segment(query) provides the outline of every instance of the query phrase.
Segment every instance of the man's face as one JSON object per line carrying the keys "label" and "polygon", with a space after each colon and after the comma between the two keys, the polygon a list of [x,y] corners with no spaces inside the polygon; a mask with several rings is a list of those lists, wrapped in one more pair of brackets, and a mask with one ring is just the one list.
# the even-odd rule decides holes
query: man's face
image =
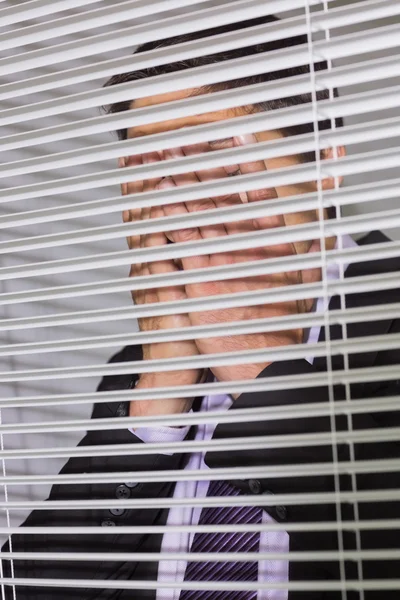
{"label": "man's face", "polygon": [[[169,120],[158,123],[151,123],[129,128],[127,132],[128,139],[132,139],[163,132],[176,130],[238,117],[249,114],[249,108],[239,107]],[[197,94],[197,90],[187,90],[167,93],[139,99],[132,103],[132,108],[141,108],[183,99]],[[313,192],[317,189],[316,181],[280,186],[274,189],[274,197],[282,197]],[[159,186],[160,180],[153,179],[145,181],[133,181],[122,185],[122,194],[129,194],[148,191]],[[289,155],[263,160],[265,167],[268,171],[298,164],[302,161],[295,155]],[[132,166],[144,162],[153,162],[165,159],[163,152],[140,156],[134,155],[123,157],[121,166]],[[318,220],[317,211],[302,211],[285,216],[285,224],[291,225]],[[261,142],[272,141],[283,137],[279,131],[265,131],[256,133],[256,140]],[[209,150],[217,150],[231,147],[234,140],[210,140]],[[186,153],[194,153],[202,151],[200,144],[185,148]],[[334,186],[334,182],[330,180],[323,180],[323,188],[327,189]],[[327,247],[333,247],[335,239],[331,239],[327,241]],[[232,174],[238,166],[231,166],[226,172]],[[132,220],[132,216],[125,212],[123,220]],[[307,247],[303,246],[296,251],[307,252]],[[339,147],[338,152],[339,156],[343,155],[343,149]],[[211,173],[209,179],[213,178]]]}

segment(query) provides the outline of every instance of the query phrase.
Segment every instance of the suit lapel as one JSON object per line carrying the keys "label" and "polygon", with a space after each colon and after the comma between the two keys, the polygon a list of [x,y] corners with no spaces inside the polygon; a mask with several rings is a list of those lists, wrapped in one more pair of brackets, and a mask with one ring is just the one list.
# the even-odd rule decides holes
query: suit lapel
{"label": "suit lapel", "polygon": [[[399,289],[383,291],[364,292],[346,295],[344,307],[348,309],[382,304],[399,301]],[[389,330],[393,320],[385,320],[347,323],[347,338],[353,338],[376,335],[385,335]],[[352,263],[346,270],[344,275],[345,279],[393,270],[399,266],[390,260],[380,260],[361,263]],[[374,364],[377,352],[356,354],[349,354],[349,368],[368,368]],[[383,242],[389,239],[379,232],[372,232],[360,241],[358,245],[364,245]],[[341,324],[330,325],[330,340],[343,340],[345,331]],[[332,355],[332,370],[344,369],[343,354]],[[329,305],[329,310],[340,310],[341,306],[341,299],[338,294],[331,298]],[[319,370],[326,370],[326,357],[315,357],[314,366]],[[325,327],[321,327],[319,341],[323,343],[326,339]]]}

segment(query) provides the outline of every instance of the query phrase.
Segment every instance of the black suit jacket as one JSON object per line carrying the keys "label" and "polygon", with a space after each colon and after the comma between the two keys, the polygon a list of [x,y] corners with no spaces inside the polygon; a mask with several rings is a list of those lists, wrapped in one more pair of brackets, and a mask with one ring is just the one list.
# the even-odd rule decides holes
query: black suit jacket
{"label": "black suit jacket", "polygon": [[[168,509],[125,510],[119,515],[89,507],[81,510],[50,510],[32,511],[23,526],[113,526],[114,535],[36,535],[18,534],[12,536],[13,551],[82,552],[159,552],[162,540],[159,534],[118,534],[120,525],[159,525],[167,522]],[[56,578],[98,580],[157,580],[157,563],[109,561],[97,562],[18,560],[14,562],[15,577]],[[232,452],[208,452],[206,462],[210,468],[241,466],[296,464],[332,461],[332,447],[328,445]],[[183,469],[187,459],[186,454],[136,456],[128,454],[122,457],[93,457],[71,458],[60,472],[64,474]],[[174,483],[140,483],[122,481],[116,484],[53,485],[49,500],[114,499],[121,494],[135,498],[167,498],[173,495]],[[215,430],[214,439],[249,436],[323,432],[331,430],[329,417],[305,418],[232,424],[219,424]],[[19,587],[17,597],[21,600],[47,600],[59,598],[86,600],[155,600],[155,590],[140,591],[104,589]],[[232,482],[246,493],[260,493],[270,500],[273,495],[284,493],[331,492],[335,489],[333,476],[264,478],[256,482],[244,480]],[[272,406],[328,401],[328,387],[318,387],[243,394],[235,401],[230,410],[253,407]],[[332,504],[273,506],[264,507],[280,523],[295,523],[336,522],[336,506]],[[305,562],[291,561],[289,568],[290,581],[331,581],[340,577],[338,562]],[[339,547],[336,531],[317,530],[310,533],[306,530],[290,533],[290,551],[335,550]],[[326,360],[318,357],[311,366],[306,360],[275,362],[258,375],[263,378],[312,373],[326,370]],[[109,431],[89,431],[78,445],[143,444],[127,428]],[[400,380],[351,384],[351,400],[400,394]],[[400,529],[361,531],[361,549],[387,548],[400,549]],[[350,368],[400,364],[400,350],[396,349],[350,355]],[[353,430],[400,426],[400,411],[353,415]],[[362,460],[400,457],[400,444],[393,442],[355,444],[355,459]],[[386,473],[363,473],[357,476],[357,489],[362,490],[398,489],[400,485],[400,472]],[[359,503],[359,520],[400,518],[400,501]],[[400,320],[387,320],[382,306],[382,321],[349,324],[348,337],[400,332]],[[350,308],[400,301],[400,289],[393,289],[383,292],[348,294],[345,305]],[[352,265],[346,270],[346,277],[400,271],[400,260],[396,258]],[[400,560],[386,561],[371,560],[363,562],[363,578],[367,579],[399,577]],[[129,402],[95,404],[92,419],[116,417],[124,418],[129,412]],[[99,387],[99,391],[131,388],[137,375],[105,376]],[[340,600],[340,592],[289,592],[289,600]],[[139,347],[127,347],[111,359],[115,362],[137,360],[142,353]],[[365,593],[366,600],[393,600],[400,596],[400,591],[377,591]],[[356,542],[354,529],[343,530],[343,542],[346,549],[355,550]],[[341,504],[342,520],[355,520],[353,504]],[[347,560],[345,567],[347,579],[357,579],[356,562]],[[361,242],[365,244],[388,241],[381,233],[373,232]],[[338,448],[339,460],[349,460],[349,447],[342,443]],[[347,417],[336,417],[336,427],[339,431],[348,429]],[[340,477],[341,490],[351,490],[351,481],[347,474]],[[341,339],[341,326],[331,326],[331,339]],[[342,356],[333,356],[333,369],[343,368]],[[345,398],[343,387],[338,385],[334,391],[336,400]],[[340,308],[340,298],[332,297],[330,308]],[[4,576],[10,576],[9,562],[4,561]],[[349,592],[348,600],[358,599],[358,592]],[[12,598],[11,589],[7,587],[7,598]],[[320,340],[326,334],[322,328]]]}

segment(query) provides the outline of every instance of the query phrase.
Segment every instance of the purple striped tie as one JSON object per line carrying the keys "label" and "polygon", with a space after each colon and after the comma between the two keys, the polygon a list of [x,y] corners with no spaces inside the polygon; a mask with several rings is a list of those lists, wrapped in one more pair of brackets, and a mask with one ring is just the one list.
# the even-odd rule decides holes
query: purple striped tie
{"label": "purple striped tie", "polygon": [[[258,563],[252,562],[209,562],[188,562],[185,573],[184,581],[258,581]],[[233,533],[195,533],[190,552],[255,552],[259,551],[260,534],[257,532]],[[231,507],[204,507],[198,524],[260,524],[262,520],[262,508],[249,506],[235,506]],[[243,591],[181,590],[180,600],[256,600],[257,591]],[[239,489],[230,485],[224,481],[211,481],[207,496],[218,496],[237,495],[241,493]]]}

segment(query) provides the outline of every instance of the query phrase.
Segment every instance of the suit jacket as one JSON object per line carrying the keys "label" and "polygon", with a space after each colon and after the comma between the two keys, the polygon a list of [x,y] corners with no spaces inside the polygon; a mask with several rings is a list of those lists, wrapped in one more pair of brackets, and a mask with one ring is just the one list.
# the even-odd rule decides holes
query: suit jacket
{"label": "suit jacket", "polygon": [[[160,552],[162,534],[118,534],[120,525],[161,525],[167,522],[168,509],[128,509],[117,515],[106,509],[89,508],[77,510],[34,510],[24,522],[24,526],[114,526],[114,535],[42,534],[38,535],[18,534],[12,536],[12,551],[83,552]],[[123,581],[136,579],[157,580],[157,563],[111,561],[99,562],[16,560],[14,564],[15,577],[54,578]],[[332,446],[306,446],[302,447],[228,452],[207,452],[206,463],[210,468],[333,462]],[[71,458],[60,471],[64,474],[164,470],[184,468],[188,456],[179,453],[172,455],[136,455]],[[170,498],[174,491],[174,483],[139,483],[122,481],[117,483],[70,485],[53,485],[49,500],[68,500],[113,499],[119,497],[146,498]],[[214,439],[250,436],[328,432],[332,429],[329,417],[316,417],[221,424],[216,427]],[[240,480],[232,482],[248,494],[262,494],[270,500],[277,494],[332,492],[335,488],[333,476],[323,476],[263,478],[257,481]],[[85,600],[155,600],[155,591],[74,588],[18,587],[18,600],[51,600],[62,598]],[[328,401],[329,393],[327,386],[241,394],[229,410],[254,407],[273,406]],[[336,504],[309,504],[272,507],[268,504],[265,508],[279,523],[295,523],[336,522],[338,516]],[[331,581],[340,578],[338,563],[334,561],[291,561],[289,567],[289,581]],[[334,526],[332,531],[321,530],[290,532],[290,551],[338,550],[338,536]],[[279,376],[311,374],[326,370],[326,359],[317,357],[312,365],[305,360],[284,361],[271,364],[258,376],[264,378]],[[350,385],[352,402],[362,399],[400,394],[400,379],[387,381],[358,383]],[[400,349],[394,349],[349,355],[349,369],[400,364]],[[381,320],[375,322],[349,323],[348,338],[400,332],[400,319],[386,319],[383,305]],[[361,443],[354,446],[356,460],[400,458],[400,445],[398,441]],[[143,444],[126,428],[109,431],[89,431],[78,445]],[[362,549],[399,548],[400,530],[394,529],[366,530],[360,534]],[[398,489],[400,485],[400,472],[382,473],[360,473],[356,479],[358,490]],[[358,503],[359,520],[400,518],[400,501]],[[400,426],[400,411],[353,415],[353,430]],[[345,306],[352,308],[400,301],[400,289],[392,289],[379,292],[348,294]],[[346,271],[346,277],[400,271],[400,258],[394,258],[353,264]],[[364,579],[399,577],[400,560],[365,560],[362,565]],[[123,418],[129,414],[129,402],[94,404],[92,419]],[[100,393],[107,390],[130,389],[137,375],[105,376],[98,389]],[[289,592],[289,600],[340,600],[341,592],[294,592]],[[124,349],[112,358],[113,362],[136,360],[141,356],[141,348],[132,346]],[[372,591],[365,594],[366,600],[399,598],[400,591]],[[343,548],[351,550],[357,548],[354,529],[343,527]],[[355,520],[353,504],[341,504],[341,520]],[[344,564],[347,579],[357,579],[357,562],[348,561]],[[388,241],[380,232],[373,232],[360,242],[366,244]],[[350,460],[349,446],[343,443],[337,446],[339,460]],[[340,490],[352,490],[349,474],[340,476]],[[347,416],[336,416],[336,430],[348,429]],[[342,339],[341,325],[333,325],[330,331],[331,339]],[[343,368],[342,355],[332,356],[334,370]],[[343,385],[334,387],[335,400],[345,398]],[[334,295],[330,304],[331,309],[340,308],[340,298]],[[10,577],[9,561],[3,561],[4,577]],[[348,592],[348,600],[358,599],[358,592]],[[11,588],[7,587],[6,599],[12,598]],[[322,328],[320,340],[324,340],[325,332]]]}

